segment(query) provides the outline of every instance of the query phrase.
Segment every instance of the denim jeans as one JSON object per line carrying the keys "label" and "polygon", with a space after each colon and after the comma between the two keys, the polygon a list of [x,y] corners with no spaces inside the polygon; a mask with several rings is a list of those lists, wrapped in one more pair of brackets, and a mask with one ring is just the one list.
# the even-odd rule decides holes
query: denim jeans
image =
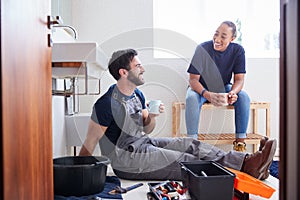
{"label": "denim jeans", "polygon": [[[189,87],[187,90],[186,97],[186,109],[185,114],[187,133],[188,137],[190,137],[197,138],[198,134],[198,130],[201,108],[203,104],[204,103],[208,100],[193,90]],[[235,128],[236,138],[246,138],[246,133],[248,125],[250,108],[250,99],[246,92],[245,92],[241,90],[237,95],[238,95],[238,97],[237,101],[233,104],[235,112]],[[228,92],[231,90],[231,84],[227,84],[229,85],[225,85],[225,91]]]}

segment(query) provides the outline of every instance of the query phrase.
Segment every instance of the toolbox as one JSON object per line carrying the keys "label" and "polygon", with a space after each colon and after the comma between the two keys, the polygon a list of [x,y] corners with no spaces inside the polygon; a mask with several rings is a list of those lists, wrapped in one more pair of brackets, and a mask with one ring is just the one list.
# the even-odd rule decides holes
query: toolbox
{"label": "toolbox", "polygon": [[214,161],[194,161],[190,162],[181,162],[181,169],[182,173],[183,187],[187,187],[192,200],[210,200],[214,199],[231,200],[233,199],[234,191],[234,184],[235,174]]}
{"label": "toolbox", "polygon": [[148,183],[149,188],[150,192],[147,193],[147,199],[150,200],[176,200],[187,199],[186,196],[187,188],[184,188],[179,182],[175,181],[166,181],[164,182],[152,183]]}

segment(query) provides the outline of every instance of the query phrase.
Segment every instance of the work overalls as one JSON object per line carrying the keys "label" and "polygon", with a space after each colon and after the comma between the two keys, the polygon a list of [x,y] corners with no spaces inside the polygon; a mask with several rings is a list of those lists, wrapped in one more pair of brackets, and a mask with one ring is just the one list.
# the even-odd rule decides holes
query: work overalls
{"label": "work overalls", "polygon": [[[240,170],[245,156],[245,153],[236,152],[232,151],[227,153],[220,149],[215,147],[191,138],[149,138],[143,131],[142,105],[140,99],[134,94],[134,98],[125,99],[123,95],[116,89],[114,89],[112,97],[119,102],[123,106],[125,113],[125,120],[118,122],[122,127],[122,131],[116,145],[113,153],[109,156],[111,160],[114,171],[119,178],[130,179],[135,179],[176,180],[181,180],[181,166],[178,162],[198,160],[213,160],[225,166]],[[117,115],[120,113],[113,113],[113,115]]]}

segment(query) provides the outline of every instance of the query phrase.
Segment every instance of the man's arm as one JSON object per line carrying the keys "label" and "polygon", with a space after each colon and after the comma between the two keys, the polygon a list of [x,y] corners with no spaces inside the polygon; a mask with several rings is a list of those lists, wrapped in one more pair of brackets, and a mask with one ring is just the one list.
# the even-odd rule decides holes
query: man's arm
{"label": "man's arm", "polygon": [[147,109],[143,109],[145,110],[142,110],[143,115],[144,127],[144,132],[147,134],[151,133],[155,127],[156,123],[156,122],[155,118],[153,114],[149,114],[148,110]]}
{"label": "man's arm", "polygon": [[155,116],[157,115],[151,114],[150,115],[147,109],[143,109],[142,112],[143,118],[144,128],[144,132],[147,134],[151,133],[154,129],[156,125],[156,121]]}
{"label": "man's arm", "polygon": [[[147,109],[143,109],[142,112],[144,127],[144,132],[147,134],[151,133],[154,129],[156,125],[156,120],[155,118],[160,115],[159,114],[155,114],[149,113]],[[161,103],[159,107],[159,113],[164,113],[165,109],[165,107],[163,103]]]}
{"label": "man's arm", "polygon": [[98,124],[92,120],[90,120],[88,128],[88,131],[87,136],[81,149],[79,155],[82,156],[90,156],[92,155],[97,144],[104,134],[107,128]]}

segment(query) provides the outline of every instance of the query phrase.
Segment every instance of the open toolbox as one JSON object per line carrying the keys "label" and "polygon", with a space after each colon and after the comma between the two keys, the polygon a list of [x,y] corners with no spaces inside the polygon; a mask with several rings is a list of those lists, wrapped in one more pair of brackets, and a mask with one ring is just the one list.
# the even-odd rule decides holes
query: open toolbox
{"label": "open toolbox", "polygon": [[[186,162],[182,163],[183,167],[182,169],[183,179],[182,184],[175,181],[169,181],[154,183],[148,183],[150,192],[147,193],[148,200],[173,200],[202,199],[216,199],[245,200],[249,200],[249,194],[260,196],[266,198],[270,198],[276,190],[260,180],[253,177],[243,172],[222,166],[212,161],[198,161],[196,162]],[[219,191],[216,193],[215,187]]]}
{"label": "open toolbox", "polygon": [[147,199],[150,200],[184,200],[189,199],[189,195],[187,193],[188,189],[183,187],[179,182],[175,181],[167,181],[163,182],[153,183],[148,183],[149,188],[150,192],[147,193]]}

